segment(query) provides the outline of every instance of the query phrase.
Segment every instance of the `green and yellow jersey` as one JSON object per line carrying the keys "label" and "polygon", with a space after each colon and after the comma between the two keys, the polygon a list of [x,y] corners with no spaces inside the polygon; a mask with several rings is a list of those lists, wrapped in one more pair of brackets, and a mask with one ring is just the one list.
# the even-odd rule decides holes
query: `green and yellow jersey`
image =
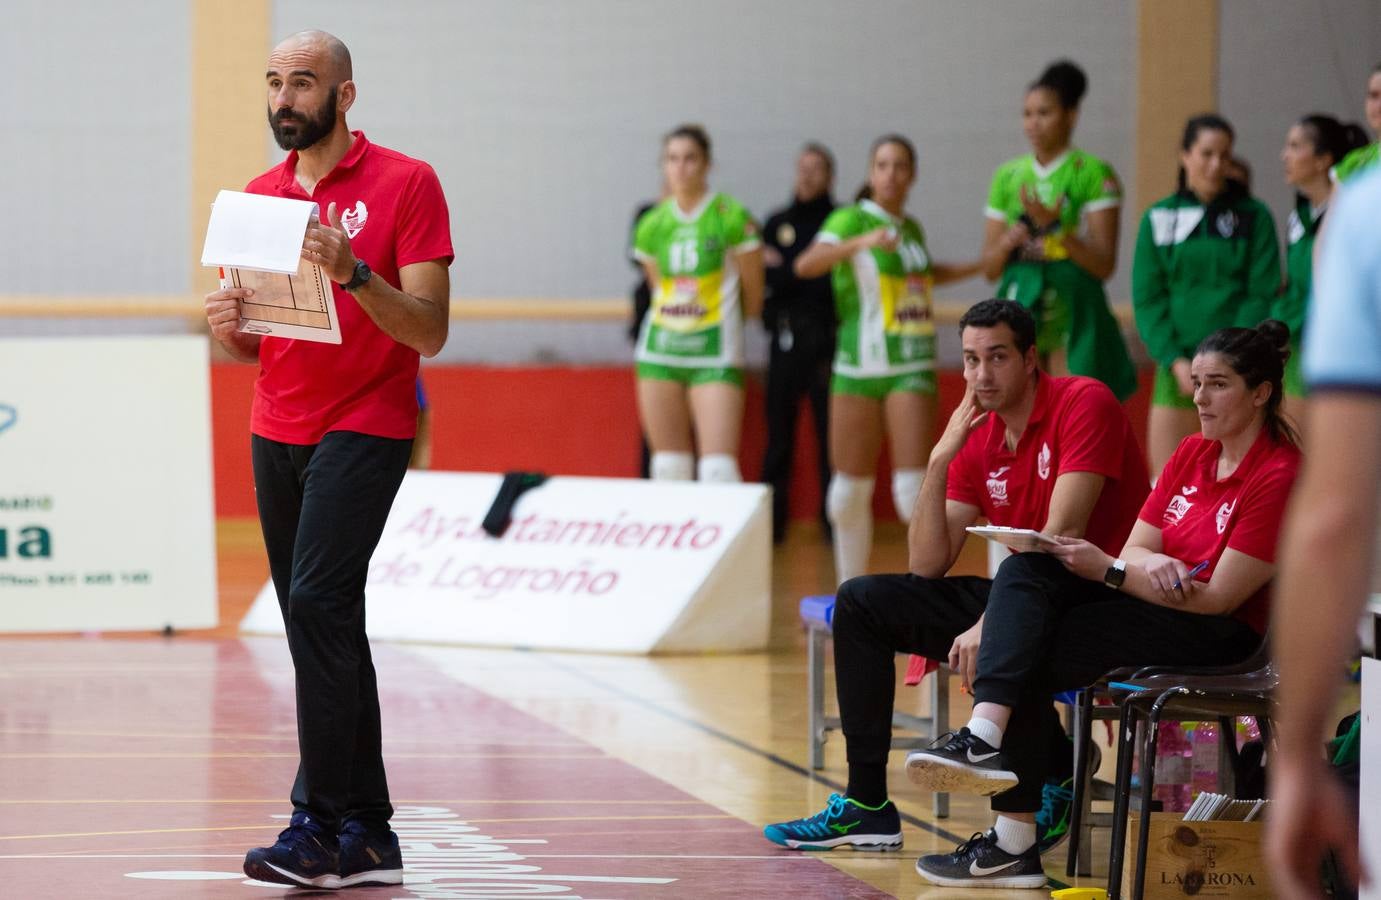
{"label": "green and yellow jersey", "polygon": [[870,199],[836,210],[826,219],[815,239],[821,243],[838,244],[880,228],[893,229],[897,236],[897,249],[890,251],[877,246],[863,250],[833,266],[832,281],[839,325],[833,372],[853,378],[873,378],[933,370],[935,363],[935,332],[932,295],[933,283],[932,265],[921,226],[909,217],[896,218]]}
{"label": "green and yellow jersey", "polygon": [[995,295],[1018,302],[1032,310],[1040,324],[1040,350],[1044,353],[1064,347],[1071,373],[1097,378],[1106,384],[1123,400],[1137,389],[1136,375],[1118,324],[1109,309],[1102,283],[1070,259],[1064,240],[1083,231],[1088,214],[1122,206],[1122,187],[1110,164],[1073,147],[1044,167],[1030,153],[1006,162],[994,172],[984,215],[1009,227],[1017,222],[1024,212],[1021,197],[1023,186],[1045,206],[1059,209],[1058,227],[1042,238],[1044,260],[1013,259],[1005,267]]}
{"label": "green and yellow jersey", "polygon": [[639,261],[655,263],[659,277],[649,312],[640,331],[635,354],[637,361],[680,367],[740,367],[743,363],[743,318],[738,267],[735,256],[760,246],[757,227],[746,209],[729,195],[711,192],[690,212],[681,211],[672,197],[656,205],[640,218],[635,229],[633,254]]}

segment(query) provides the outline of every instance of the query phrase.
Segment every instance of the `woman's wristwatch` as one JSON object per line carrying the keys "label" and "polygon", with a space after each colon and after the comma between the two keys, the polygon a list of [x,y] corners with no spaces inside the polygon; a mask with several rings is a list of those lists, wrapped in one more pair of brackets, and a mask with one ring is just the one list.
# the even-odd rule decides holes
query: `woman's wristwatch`
{"label": "woman's wristwatch", "polygon": [[1116,559],[1106,571],[1103,580],[1105,585],[1115,590],[1120,589],[1125,581],[1127,563],[1121,559]]}

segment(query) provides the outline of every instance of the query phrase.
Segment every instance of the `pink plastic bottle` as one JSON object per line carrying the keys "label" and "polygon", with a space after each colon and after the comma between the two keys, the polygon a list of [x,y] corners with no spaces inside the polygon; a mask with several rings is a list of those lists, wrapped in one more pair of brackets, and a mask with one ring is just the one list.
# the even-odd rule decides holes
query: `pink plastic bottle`
{"label": "pink plastic bottle", "polygon": [[1212,720],[1195,723],[1192,736],[1192,769],[1191,784],[1193,793],[1197,794],[1206,791],[1216,791],[1218,783],[1218,724]]}
{"label": "pink plastic bottle", "polygon": [[1169,812],[1182,812],[1188,809],[1191,796],[1192,762],[1193,747],[1186,735],[1184,725],[1176,722],[1160,722],[1158,731],[1155,770],[1155,782],[1153,796],[1161,801],[1163,810]]}

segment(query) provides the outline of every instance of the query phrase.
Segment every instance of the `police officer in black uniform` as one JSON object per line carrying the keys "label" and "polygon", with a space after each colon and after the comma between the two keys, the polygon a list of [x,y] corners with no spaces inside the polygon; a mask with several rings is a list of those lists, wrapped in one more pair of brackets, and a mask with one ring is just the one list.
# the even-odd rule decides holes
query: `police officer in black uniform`
{"label": "police officer in black uniform", "polygon": [[831,193],[834,164],[832,155],[822,145],[811,143],[803,148],[797,161],[793,203],[768,217],[763,229],[767,288],[763,317],[771,342],[766,398],[768,437],[760,480],[773,487],[773,541],[783,541],[788,518],[788,493],[801,395],[810,397],[818,452],[820,521],[828,536],[829,528],[823,505],[831,472],[828,454],[828,415],[830,374],[835,345],[835,311],[829,275],[811,279],[797,279],[792,270],[793,259],[808,246],[835,205]]}

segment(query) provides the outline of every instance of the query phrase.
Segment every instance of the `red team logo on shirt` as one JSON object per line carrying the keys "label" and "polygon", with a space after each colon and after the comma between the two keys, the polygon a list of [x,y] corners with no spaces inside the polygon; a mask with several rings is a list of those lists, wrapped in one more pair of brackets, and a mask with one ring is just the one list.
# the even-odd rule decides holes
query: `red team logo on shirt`
{"label": "red team logo on shirt", "polygon": [[357,202],[354,208],[344,210],[341,215],[341,223],[349,238],[354,238],[361,232],[367,221],[368,211],[365,204],[362,200]]}
{"label": "red team logo on shirt", "polygon": [[1051,469],[1050,465],[1052,454],[1048,443],[1043,443],[1037,459],[1038,475],[1043,480],[1048,480]]}
{"label": "red team logo on shirt", "polygon": [[1174,496],[1167,506],[1163,518],[1164,523],[1168,525],[1177,525],[1194,504],[1188,500],[1182,495],[1192,493],[1198,489],[1182,488],[1182,494]]}

